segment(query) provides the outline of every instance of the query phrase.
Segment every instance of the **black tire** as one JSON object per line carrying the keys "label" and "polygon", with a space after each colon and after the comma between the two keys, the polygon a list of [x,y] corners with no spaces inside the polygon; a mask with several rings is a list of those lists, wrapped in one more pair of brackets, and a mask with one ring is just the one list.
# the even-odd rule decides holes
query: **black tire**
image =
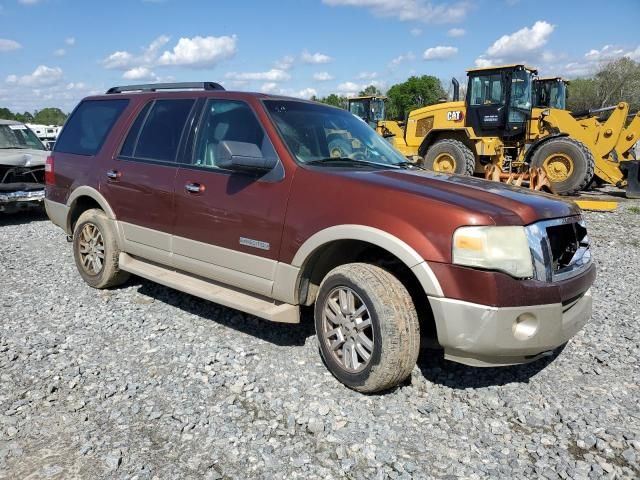
{"label": "black tire", "polygon": [[348,157],[353,154],[353,149],[350,143],[344,139],[340,138],[337,138],[330,141],[328,145],[329,151],[331,157]]}
{"label": "black tire", "polygon": [[560,195],[572,195],[586,188],[594,176],[595,162],[594,158],[589,148],[579,141],[566,137],[560,137],[549,140],[538,147],[533,154],[531,161],[531,166],[535,168],[544,168],[545,160],[556,154],[560,154],[569,157],[573,164],[573,168],[570,172],[570,174],[564,181],[553,181],[553,172],[549,172],[545,170],[551,184],[552,191]]}
{"label": "black tire", "polygon": [[[363,263],[352,263],[340,266],[330,271],[321,283],[315,306],[315,326],[322,356],[328,368],[337,379],[348,387],[360,392],[374,392],[388,389],[397,385],[409,376],[417,361],[420,345],[420,333],[418,317],[410,295],[404,285],[393,275],[380,267]],[[346,357],[337,352],[340,348],[331,349],[331,339],[324,333],[331,330],[331,326],[324,316],[325,308],[330,308],[328,304],[336,290],[345,288],[352,291],[367,309],[366,315],[362,315],[362,319],[369,318],[370,326],[367,332],[372,335],[373,343],[368,363],[364,362],[361,371],[350,371],[340,361]],[[342,317],[348,323],[358,325],[355,319],[347,315]],[[347,341],[341,345],[347,346]]]}
{"label": "black tire", "polygon": [[[73,250],[75,262],[78,270],[84,281],[93,288],[102,289],[124,284],[129,278],[129,273],[119,269],[118,262],[120,251],[117,246],[116,237],[105,213],[98,209],[90,209],[81,214],[75,226],[73,234]],[[101,263],[101,268],[96,271],[91,269],[95,266],[90,260],[91,265],[87,267],[82,263],[88,258],[81,251],[81,244],[86,241],[83,232],[98,231],[102,242],[103,259]]]}
{"label": "black tire", "polygon": [[447,154],[455,160],[455,167],[452,172],[448,172],[462,175],[473,176],[475,169],[476,160],[473,151],[462,142],[458,140],[450,139],[442,139],[433,144],[427,151],[424,157],[424,167],[429,170],[438,171],[434,166],[436,159],[443,154]]}

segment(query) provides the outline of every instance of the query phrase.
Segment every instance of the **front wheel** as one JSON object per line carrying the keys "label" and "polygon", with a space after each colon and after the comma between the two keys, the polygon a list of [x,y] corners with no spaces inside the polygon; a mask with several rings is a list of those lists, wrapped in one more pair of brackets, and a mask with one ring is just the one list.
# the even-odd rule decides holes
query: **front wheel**
{"label": "front wheel", "polygon": [[535,168],[543,168],[551,184],[552,192],[562,195],[571,195],[585,189],[594,176],[595,161],[590,149],[579,141],[566,137],[560,137],[549,140],[537,148],[533,154],[531,162],[531,166]]}
{"label": "front wheel", "polygon": [[340,266],[329,272],[321,284],[315,307],[315,325],[321,353],[329,370],[337,379],[350,388],[362,392],[375,392],[393,387],[408,377],[416,363],[419,351],[420,335],[418,317],[410,295],[402,283],[392,274],[381,268],[370,264],[354,263]]}
{"label": "front wheel", "polygon": [[429,148],[424,158],[424,167],[429,170],[444,173],[451,173],[472,176],[475,170],[475,157],[473,151],[462,142],[458,140],[448,139],[443,139],[438,141]]}

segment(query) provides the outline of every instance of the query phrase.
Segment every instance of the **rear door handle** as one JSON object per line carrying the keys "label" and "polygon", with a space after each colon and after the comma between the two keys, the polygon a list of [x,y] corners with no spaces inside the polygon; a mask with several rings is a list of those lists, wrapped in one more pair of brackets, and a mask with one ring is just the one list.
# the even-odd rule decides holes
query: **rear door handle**
{"label": "rear door handle", "polygon": [[122,173],[116,170],[110,170],[106,172],[106,176],[110,179],[112,180],[116,180],[120,178]]}
{"label": "rear door handle", "polygon": [[192,182],[185,184],[185,190],[190,193],[200,193],[204,192],[206,188],[205,185],[198,183]]}

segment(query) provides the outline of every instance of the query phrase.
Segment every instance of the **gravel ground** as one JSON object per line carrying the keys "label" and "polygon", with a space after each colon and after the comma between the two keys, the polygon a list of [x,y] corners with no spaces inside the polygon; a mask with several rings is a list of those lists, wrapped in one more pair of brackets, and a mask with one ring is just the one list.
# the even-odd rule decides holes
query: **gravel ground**
{"label": "gravel ground", "polygon": [[475,369],[443,361],[434,351],[424,350],[409,382],[387,394],[366,396],[346,389],[331,376],[321,362],[310,322],[300,326],[272,324],[136,278],[123,288],[96,292],[81,281],[63,233],[37,213],[0,217],[0,479],[37,478],[358,478],[640,478],[640,284],[640,202],[626,201],[613,213],[586,213],[600,274],[594,289],[594,317],[557,358],[513,368]]}

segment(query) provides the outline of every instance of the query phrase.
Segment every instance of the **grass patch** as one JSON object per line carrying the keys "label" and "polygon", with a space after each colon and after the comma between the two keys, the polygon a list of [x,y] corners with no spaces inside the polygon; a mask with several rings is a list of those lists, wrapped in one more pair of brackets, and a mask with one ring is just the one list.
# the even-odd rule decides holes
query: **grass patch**
{"label": "grass patch", "polygon": [[627,209],[628,212],[633,214],[640,215],[640,207],[634,206],[631,207]]}

